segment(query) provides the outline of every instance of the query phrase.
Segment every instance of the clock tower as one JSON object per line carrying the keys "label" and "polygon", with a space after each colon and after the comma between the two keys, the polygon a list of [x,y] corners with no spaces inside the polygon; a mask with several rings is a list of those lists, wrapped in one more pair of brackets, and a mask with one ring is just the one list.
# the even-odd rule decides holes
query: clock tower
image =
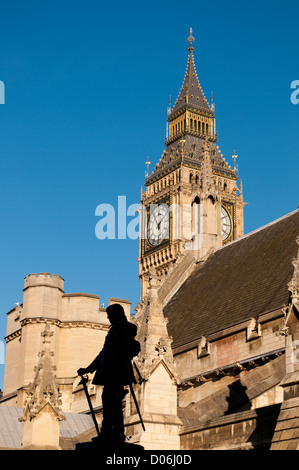
{"label": "clock tower", "polygon": [[[195,39],[190,28],[187,69],[181,89],[173,108],[169,107],[168,113],[165,143],[166,147],[152,174],[146,173],[145,186],[147,190],[141,192],[139,271],[141,282],[141,298],[146,294],[149,272],[154,267],[158,276],[162,278],[166,275],[171,265],[184,253],[193,251],[197,259],[202,259],[211,251],[238,238],[243,235],[243,204],[242,182],[238,188],[237,167],[231,168],[223,157],[217,144],[215,109],[214,103],[209,104],[204,94],[198,79],[193,56]],[[238,158],[234,153],[233,158]]]}

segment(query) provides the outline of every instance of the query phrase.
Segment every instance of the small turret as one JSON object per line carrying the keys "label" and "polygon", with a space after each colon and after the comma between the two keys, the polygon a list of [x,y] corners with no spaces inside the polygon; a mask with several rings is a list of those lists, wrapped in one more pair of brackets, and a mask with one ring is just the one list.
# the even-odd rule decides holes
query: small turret
{"label": "small turret", "polygon": [[24,278],[24,290],[30,287],[43,286],[54,287],[60,289],[63,293],[64,291],[64,279],[58,275],[53,273],[52,277],[49,273],[43,272],[38,275],[35,273],[30,274]]}
{"label": "small turret", "polygon": [[22,319],[27,318],[41,316],[57,318],[57,313],[60,307],[60,299],[64,292],[64,280],[58,274],[49,275],[51,274],[43,272],[38,275],[33,273],[25,277],[24,284],[24,308],[22,314]]}

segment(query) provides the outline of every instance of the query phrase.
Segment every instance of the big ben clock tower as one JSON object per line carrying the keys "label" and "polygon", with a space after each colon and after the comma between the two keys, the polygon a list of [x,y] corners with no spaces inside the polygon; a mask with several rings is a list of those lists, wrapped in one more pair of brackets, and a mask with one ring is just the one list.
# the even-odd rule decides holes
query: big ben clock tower
{"label": "big ben clock tower", "polygon": [[151,174],[146,174],[145,185],[146,189],[141,196],[139,267],[139,276],[141,280],[141,298],[146,294],[149,273],[154,267],[159,278],[167,275],[170,266],[187,250],[195,250],[198,256],[204,257],[208,252],[232,241],[243,235],[243,204],[242,186],[237,186],[238,176],[236,166],[232,169],[224,159],[217,144],[215,105],[207,102],[197,76],[193,54],[195,41],[190,28],[187,69],[179,95],[172,109],[168,111],[166,138],[165,140],[166,148],[160,160]]}

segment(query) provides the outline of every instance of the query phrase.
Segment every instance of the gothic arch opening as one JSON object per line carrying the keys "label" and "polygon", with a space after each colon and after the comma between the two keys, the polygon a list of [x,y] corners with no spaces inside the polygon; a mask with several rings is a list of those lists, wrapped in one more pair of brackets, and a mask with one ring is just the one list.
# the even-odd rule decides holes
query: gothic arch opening
{"label": "gothic arch opening", "polygon": [[191,205],[191,228],[192,236],[197,235],[200,233],[200,200],[199,196],[196,196],[192,202]]}

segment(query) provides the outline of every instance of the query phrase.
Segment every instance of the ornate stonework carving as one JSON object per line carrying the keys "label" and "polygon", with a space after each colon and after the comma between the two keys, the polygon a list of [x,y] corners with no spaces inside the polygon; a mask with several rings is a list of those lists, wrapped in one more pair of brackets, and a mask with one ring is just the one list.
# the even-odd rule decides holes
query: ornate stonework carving
{"label": "ornate stonework carving", "polygon": [[285,306],[281,309],[284,315],[282,326],[277,333],[277,335],[286,336],[290,335],[289,334],[289,328],[287,325],[287,318],[289,310],[289,306]]}
{"label": "ornate stonework carving", "polygon": [[138,337],[141,347],[140,353],[135,361],[144,379],[147,381],[151,374],[162,360],[173,379],[177,381],[178,379],[174,364],[171,345],[172,341],[168,334],[167,325],[168,320],[163,316],[163,304],[158,296],[159,283],[159,279],[154,268],[152,268],[148,275],[149,286],[147,294],[141,303],[137,305],[136,309],[135,322],[138,327]]}
{"label": "ornate stonework carving", "polygon": [[199,340],[197,352],[197,357],[199,358],[204,357],[210,354],[210,345],[206,337],[202,336]]}
{"label": "ornate stonework carving", "polygon": [[[299,247],[298,245],[298,250],[297,257],[293,259],[292,263],[294,267],[294,271],[292,279],[288,285],[288,288],[291,294],[291,298],[294,305],[295,305],[298,311],[299,307]],[[296,241],[299,246],[299,236],[297,236]]]}
{"label": "ornate stonework carving", "polygon": [[204,141],[203,145],[201,173],[201,184],[202,196],[208,196],[211,192],[215,192],[212,166],[210,152],[211,154],[211,150],[210,145],[207,138]]}
{"label": "ornate stonework carving", "polygon": [[35,418],[39,413],[47,404],[51,407],[59,421],[65,419],[61,412],[61,395],[59,391],[57,380],[55,375],[56,367],[53,362],[54,353],[50,348],[53,331],[50,330],[50,326],[47,322],[41,334],[42,339],[42,348],[38,354],[39,360],[37,366],[34,367],[35,376],[33,381],[27,387],[25,391],[27,396],[24,409],[24,413],[20,421]]}

